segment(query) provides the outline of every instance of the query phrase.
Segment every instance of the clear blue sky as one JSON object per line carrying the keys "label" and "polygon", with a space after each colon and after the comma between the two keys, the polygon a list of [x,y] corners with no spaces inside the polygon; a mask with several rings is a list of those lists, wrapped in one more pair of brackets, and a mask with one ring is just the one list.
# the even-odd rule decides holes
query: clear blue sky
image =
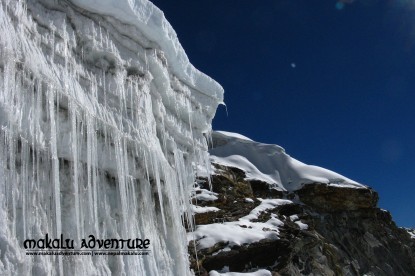
{"label": "clear blue sky", "polygon": [[290,155],[306,163],[325,167],[374,188],[380,195],[380,207],[389,210],[399,226],[415,227],[415,1],[403,0],[357,0],[349,4],[341,4],[334,0],[263,0],[259,1],[237,0],[154,0],[155,4],[164,11],[166,17],[174,28],[191,62],[200,70],[218,81],[224,87],[228,116],[223,106],[219,108],[213,124],[214,129],[238,132],[260,142],[282,145]]}

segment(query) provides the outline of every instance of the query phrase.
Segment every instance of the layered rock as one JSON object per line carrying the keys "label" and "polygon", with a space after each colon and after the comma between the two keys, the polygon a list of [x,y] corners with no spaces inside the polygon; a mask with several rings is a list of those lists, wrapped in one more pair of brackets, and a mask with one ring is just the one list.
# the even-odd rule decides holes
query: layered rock
{"label": "layered rock", "polygon": [[307,205],[315,209],[323,211],[345,211],[350,210],[350,211],[362,209],[373,208],[377,206],[378,198],[378,194],[370,188],[358,188],[360,189],[345,187],[338,188],[326,184],[318,183],[315,183],[306,185],[296,192],[299,196],[300,200]]}

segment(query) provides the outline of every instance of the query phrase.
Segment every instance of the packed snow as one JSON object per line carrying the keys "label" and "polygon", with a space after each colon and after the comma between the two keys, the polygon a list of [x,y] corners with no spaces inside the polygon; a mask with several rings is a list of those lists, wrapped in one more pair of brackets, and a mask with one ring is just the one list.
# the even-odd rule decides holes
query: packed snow
{"label": "packed snow", "polygon": [[216,131],[212,133],[212,148],[209,150],[211,155],[211,162],[241,169],[246,172],[247,179],[250,180],[254,179],[263,181],[280,190],[287,191],[292,191],[300,189],[303,185],[313,183],[323,183],[335,186],[358,188],[365,188],[365,186],[332,171],[316,166],[307,165],[289,156],[282,147],[276,145],[259,143],[239,134],[220,131]]}
{"label": "packed snow", "polygon": [[219,198],[215,195],[206,193],[201,193],[203,194],[199,194],[195,196],[196,199],[200,201],[214,201],[218,199]]}
{"label": "packed snow", "polygon": [[415,239],[415,229],[405,228],[405,229],[411,237],[413,239]]}
{"label": "packed snow", "polygon": [[302,222],[301,221],[298,216],[299,215],[293,215],[289,217],[291,221],[297,224],[301,230],[306,230],[308,229],[308,225]]}
{"label": "packed snow", "polygon": [[251,139],[241,134],[237,133],[230,132],[224,131],[214,131],[217,133],[225,135],[225,136],[239,139],[243,140],[252,141]]}
{"label": "packed snow", "polygon": [[292,202],[291,200],[281,199],[263,199],[259,198],[257,199],[261,201],[261,204],[253,209],[250,213],[250,214],[240,219],[243,220],[251,220],[258,219],[258,217],[261,213],[270,209],[276,208],[278,206],[287,204],[291,204]]}
{"label": "packed snow", "polygon": [[201,188],[198,186],[196,186],[193,190],[193,194],[192,198],[195,199],[197,200],[195,201],[203,201],[207,202],[210,201],[214,201],[218,199],[217,194],[218,196],[218,194],[209,190]]}
{"label": "packed snow", "polygon": [[198,249],[209,248],[219,242],[229,242],[228,246],[247,244],[259,241],[266,238],[277,239],[279,231],[278,228],[282,226],[283,222],[278,219],[274,214],[271,214],[271,218],[265,222],[253,222],[261,213],[281,205],[292,204],[292,201],[283,199],[259,199],[262,203],[253,209],[248,215],[241,218],[237,221],[210,224],[206,225],[199,225],[194,232],[188,234],[188,240],[196,240]]}
{"label": "packed snow", "polygon": [[216,207],[204,207],[193,205],[192,204],[192,209],[194,213],[199,213],[216,212],[220,210],[220,209]]}
{"label": "packed snow", "polygon": [[209,272],[209,276],[270,276],[273,274],[268,270],[264,269],[260,269],[260,270],[253,272],[237,273],[239,272],[222,272],[220,273],[214,270]]}

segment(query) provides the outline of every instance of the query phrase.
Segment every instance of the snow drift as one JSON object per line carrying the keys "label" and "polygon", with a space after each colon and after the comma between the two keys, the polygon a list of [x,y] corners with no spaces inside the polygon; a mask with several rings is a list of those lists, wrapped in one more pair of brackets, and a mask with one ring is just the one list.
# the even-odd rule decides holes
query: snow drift
{"label": "snow drift", "polygon": [[356,188],[365,188],[365,186],[332,171],[317,166],[307,165],[289,156],[282,147],[276,145],[259,143],[239,134],[222,131],[215,131],[212,135],[212,147],[210,151],[212,162],[231,167],[235,167],[243,170],[247,175],[247,179],[254,179],[266,182],[273,186],[273,188],[284,191],[292,191],[300,189],[303,185],[313,183],[322,183],[332,185]]}

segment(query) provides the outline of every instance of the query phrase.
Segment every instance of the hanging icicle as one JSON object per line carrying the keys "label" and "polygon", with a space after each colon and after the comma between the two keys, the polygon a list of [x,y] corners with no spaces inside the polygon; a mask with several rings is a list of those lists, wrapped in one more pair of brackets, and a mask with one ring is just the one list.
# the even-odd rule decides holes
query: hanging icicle
{"label": "hanging icicle", "polygon": [[[143,7],[144,14],[136,14],[137,18],[108,13],[111,1],[102,5],[104,17],[99,15],[99,10],[88,14],[88,1],[24,1],[0,0],[0,131],[0,275],[191,275],[187,257],[187,241],[181,217],[192,218],[189,196],[195,177],[195,166],[208,166],[207,145],[203,133],[209,132],[211,121],[218,103],[222,101],[222,90],[216,83],[196,70],[189,64],[178,61],[185,52],[162,29],[167,23],[160,11],[147,9],[153,5],[145,0],[137,0],[134,7],[127,5],[129,1],[113,1],[130,8]],[[88,239],[90,235],[98,239],[149,239],[151,253],[147,256],[33,256],[26,254],[23,244],[26,239],[39,240],[47,236],[55,238],[64,237],[74,240],[76,248],[80,249],[82,239]],[[179,57],[172,56],[171,47],[179,47]],[[148,16],[156,16],[149,26],[143,19]]]}

